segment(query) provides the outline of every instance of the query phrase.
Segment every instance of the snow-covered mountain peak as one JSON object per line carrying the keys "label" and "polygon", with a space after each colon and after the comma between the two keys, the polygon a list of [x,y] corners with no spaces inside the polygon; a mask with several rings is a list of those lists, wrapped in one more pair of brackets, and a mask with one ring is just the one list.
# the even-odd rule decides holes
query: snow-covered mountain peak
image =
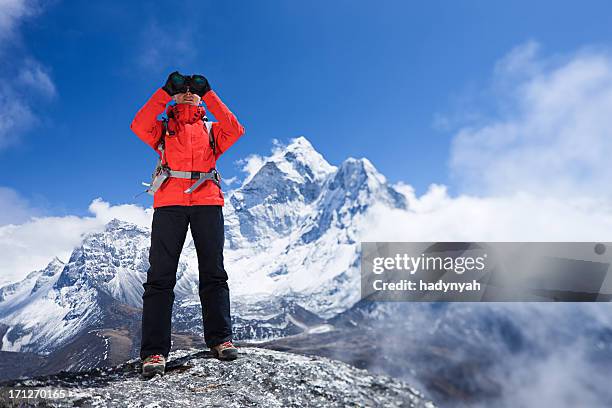
{"label": "snow-covered mountain peak", "polygon": [[69,260],[53,288],[60,290],[65,287],[93,288],[108,293],[113,293],[116,298],[126,302],[129,297],[129,293],[133,287],[139,285],[133,283],[134,270],[141,272],[146,269],[146,254],[149,243],[149,237],[150,231],[130,222],[113,219],[105,225],[104,231],[87,233],[80,246],[74,249]]}
{"label": "snow-covered mountain peak", "polygon": [[371,186],[386,184],[387,180],[375,167],[367,158],[358,158],[349,157],[343,161],[338,171],[338,173],[347,183],[346,187],[350,189],[351,185],[357,182],[367,181]]}
{"label": "snow-covered mountain peak", "polygon": [[388,184],[386,179],[374,166],[368,159],[364,158],[355,159],[351,157],[343,161],[338,170],[328,184],[327,188],[333,195],[335,200],[341,199],[343,201],[348,197],[353,204],[360,204],[367,207],[375,202],[384,202],[394,208],[406,208],[406,198],[401,194],[395,190]]}
{"label": "snow-covered mountain peak", "polygon": [[48,265],[47,268],[56,268],[65,264],[66,263],[59,258],[60,257],[55,256]]}
{"label": "snow-covered mountain peak", "polygon": [[133,223],[115,218],[114,218],[106,224],[104,229],[104,233],[108,234],[109,233],[114,234],[119,237],[125,237],[129,238],[136,234],[142,233],[144,230],[137,225]]}
{"label": "snow-covered mountain peak", "polygon": [[126,222],[116,218],[114,218],[107,223],[105,228],[108,230],[109,229],[121,228],[122,225],[126,223]]}
{"label": "snow-covered mountain peak", "polygon": [[262,164],[258,171],[249,179],[245,180],[243,188],[252,188],[253,184],[259,185],[263,176],[267,177],[271,176],[280,176],[284,180],[288,180],[298,183],[319,183],[335,171],[337,168],[326,161],[320,153],[316,151],[310,142],[305,137],[302,136],[292,139],[290,143],[284,146],[277,146],[271,155],[263,160]]}
{"label": "snow-covered mountain peak", "polygon": [[306,138],[300,137],[291,140],[288,145],[275,147],[271,155],[263,159],[260,167],[241,187],[234,191],[230,198],[227,210],[227,218],[230,231],[228,236],[231,247],[236,247],[245,240],[251,242],[267,242],[281,236],[285,236],[297,226],[307,215],[310,206],[319,196],[324,183],[337,171],[337,167],[331,165],[317,152]]}
{"label": "snow-covered mountain peak", "polygon": [[[52,261],[43,269],[32,271],[21,281],[9,284],[0,288],[0,302],[5,301],[21,291],[23,293],[32,293],[36,291],[64,268],[64,263],[58,257],[54,257]],[[0,310],[0,316],[3,314]]]}
{"label": "snow-covered mountain peak", "polygon": [[304,222],[300,243],[309,243],[321,239],[330,229],[341,232],[349,243],[354,243],[353,230],[357,217],[365,213],[373,205],[378,203],[386,205],[391,208],[407,209],[407,201],[405,196],[394,189],[387,182],[385,177],[381,175],[369,160],[364,158],[357,159],[351,157],[342,162],[337,171],[329,177],[323,188],[320,196],[315,204],[319,211]]}
{"label": "snow-covered mountain peak", "polygon": [[315,180],[322,180],[337,169],[336,167],[328,163],[319,152],[315,150],[311,143],[305,137],[301,136],[291,140],[289,144],[283,148],[278,149],[271,158],[281,169],[285,170],[283,163],[290,163],[293,165],[287,168],[288,174],[292,174],[292,170],[309,169],[312,173]]}

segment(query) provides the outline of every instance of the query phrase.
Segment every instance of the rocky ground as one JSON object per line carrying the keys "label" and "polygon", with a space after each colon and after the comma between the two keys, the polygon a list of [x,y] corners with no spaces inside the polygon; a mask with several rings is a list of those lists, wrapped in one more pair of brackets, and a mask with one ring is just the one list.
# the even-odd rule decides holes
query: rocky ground
{"label": "rocky ground", "polygon": [[[226,407],[422,407],[433,408],[434,404],[423,397],[421,393],[405,383],[387,376],[375,375],[341,362],[322,357],[299,355],[251,347],[240,347],[240,357],[233,362],[223,362],[213,358],[208,351],[182,350],[171,353],[165,374],[148,380],[141,377],[139,360],[133,360],[109,369],[97,369],[84,372],[62,373],[49,376],[1,382],[0,406],[91,407],[180,407],[187,406]],[[35,389],[43,388],[70,391],[70,396],[58,399],[20,400],[11,400],[9,391],[22,388]]]}

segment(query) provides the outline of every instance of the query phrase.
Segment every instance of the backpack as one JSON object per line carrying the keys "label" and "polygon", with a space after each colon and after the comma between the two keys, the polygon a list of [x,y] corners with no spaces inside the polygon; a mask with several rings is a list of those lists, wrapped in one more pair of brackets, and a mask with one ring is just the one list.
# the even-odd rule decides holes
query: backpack
{"label": "backpack", "polygon": [[[168,177],[170,177],[170,170],[167,165],[165,157],[165,137],[173,135],[174,132],[168,130],[168,124],[169,118],[165,117],[162,120],[162,130],[160,139],[158,143],[157,148],[161,153],[151,177],[151,182],[149,183],[142,182],[141,184],[149,188],[135,196],[136,197],[146,192],[151,195],[154,195]],[[212,129],[212,122],[204,115],[202,118],[205,127],[209,136],[209,143],[215,157],[216,155],[216,143]]]}

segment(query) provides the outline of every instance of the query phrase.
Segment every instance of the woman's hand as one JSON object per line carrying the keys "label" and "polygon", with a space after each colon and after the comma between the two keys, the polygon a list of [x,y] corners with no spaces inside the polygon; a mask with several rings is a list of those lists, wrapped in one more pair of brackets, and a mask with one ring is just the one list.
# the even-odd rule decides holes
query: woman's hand
{"label": "woman's hand", "polygon": [[185,93],[187,89],[188,83],[188,78],[184,76],[177,71],[174,71],[169,75],[165,84],[162,88],[165,91],[171,96],[173,96],[179,93]]}
{"label": "woman's hand", "polygon": [[202,97],[211,89],[210,85],[208,81],[203,75],[196,74],[192,76],[189,84],[191,92],[198,95]]}

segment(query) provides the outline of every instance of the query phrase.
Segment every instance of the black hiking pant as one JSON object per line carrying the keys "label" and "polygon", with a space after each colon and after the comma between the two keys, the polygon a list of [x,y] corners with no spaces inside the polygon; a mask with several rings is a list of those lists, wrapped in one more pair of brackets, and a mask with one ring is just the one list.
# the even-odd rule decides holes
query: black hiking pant
{"label": "black hiking pant", "polygon": [[171,318],[174,299],[174,289],[179,258],[185,241],[189,224],[190,226],[198,258],[199,272],[199,294],[202,310],[205,342],[209,348],[232,339],[232,328],[230,314],[229,288],[227,282],[228,276],[223,266],[224,222],[221,205],[198,205],[188,206],[172,205],[159,207],[154,210],[149,257],[150,267],[147,272],[147,279],[144,283],[141,348],[140,355],[142,359],[152,354],[163,354],[167,359],[171,346]]}

